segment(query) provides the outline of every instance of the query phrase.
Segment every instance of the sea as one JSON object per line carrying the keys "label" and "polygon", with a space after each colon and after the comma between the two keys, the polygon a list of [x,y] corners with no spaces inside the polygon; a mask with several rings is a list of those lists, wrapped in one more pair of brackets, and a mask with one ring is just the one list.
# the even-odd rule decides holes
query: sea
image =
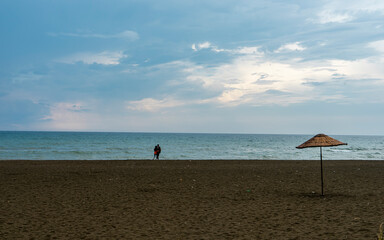
{"label": "sea", "polygon": [[[221,159],[228,160],[232,159],[245,160],[315,160],[319,159],[320,152],[319,148],[313,148],[297,149],[296,147],[314,135],[247,134],[209,134],[187,133],[154,133],[102,132],[42,132],[20,131],[0,131],[0,160],[145,160],[152,159],[154,146],[159,144],[162,150],[159,160],[213,160]],[[324,160],[384,160],[384,136],[328,135],[338,140],[349,144],[340,146],[322,148]]]}

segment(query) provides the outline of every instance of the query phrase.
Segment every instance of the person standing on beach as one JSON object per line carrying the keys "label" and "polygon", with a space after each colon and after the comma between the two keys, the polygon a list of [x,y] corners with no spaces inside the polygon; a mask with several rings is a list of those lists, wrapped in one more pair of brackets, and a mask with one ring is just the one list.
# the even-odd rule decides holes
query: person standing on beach
{"label": "person standing on beach", "polygon": [[157,160],[159,160],[159,156],[161,152],[161,146],[160,148],[159,144],[157,144],[154,149],[154,156],[153,161],[155,158],[155,156]]}

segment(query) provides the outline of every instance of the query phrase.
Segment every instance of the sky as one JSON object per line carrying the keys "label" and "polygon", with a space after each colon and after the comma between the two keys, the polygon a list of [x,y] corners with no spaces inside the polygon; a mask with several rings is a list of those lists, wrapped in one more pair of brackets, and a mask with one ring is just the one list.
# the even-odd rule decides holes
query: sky
{"label": "sky", "polygon": [[1,0],[0,6],[0,130],[55,131],[177,132],[200,133],[334,134],[359,135],[384,135],[384,1],[288,0],[203,0],[55,0]]}

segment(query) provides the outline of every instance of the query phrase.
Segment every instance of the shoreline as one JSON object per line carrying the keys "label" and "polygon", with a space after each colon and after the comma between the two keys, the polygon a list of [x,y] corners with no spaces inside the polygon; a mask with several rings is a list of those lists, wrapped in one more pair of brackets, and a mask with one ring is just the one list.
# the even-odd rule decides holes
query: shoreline
{"label": "shoreline", "polygon": [[[74,161],[79,162],[95,162],[102,161],[106,162],[109,161],[113,162],[136,161],[147,161],[151,162],[153,161],[157,162],[158,161],[162,162],[171,161],[169,162],[176,161],[231,161],[284,161],[293,162],[320,161],[320,159],[301,159],[295,160],[289,159],[283,160],[285,159],[162,159],[158,160],[146,159],[110,159],[106,160],[100,159],[92,159],[88,160],[84,159],[79,160],[73,159],[61,159],[55,160],[49,159],[51,160],[41,159],[0,159],[0,162],[5,161],[23,162],[24,161],[36,161],[40,162],[44,161],[48,162],[53,161],[63,162],[67,161],[70,162]],[[353,162],[357,161],[368,162],[377,162],[384,161],[384,159],[324,159],[323,157],[323,161],[336,162],[340,161],[345,162],[351,161]]]}
{"label": "shoreline", "polygon": [[324,160],[324,171],[325,197],[320,196],[320,160],[102,160],[0,160],[0,238],[5,239],[55,238],[64,239],[72,238],[141,239],[188,239],[375,239],[379,226],[384,220],[384,160]]}

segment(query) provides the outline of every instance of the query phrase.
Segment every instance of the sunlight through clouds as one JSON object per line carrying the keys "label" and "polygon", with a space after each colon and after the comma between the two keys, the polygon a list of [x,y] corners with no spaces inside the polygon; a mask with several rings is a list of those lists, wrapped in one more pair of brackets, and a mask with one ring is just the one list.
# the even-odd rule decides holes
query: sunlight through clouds
{"label": "sunlight through clouds", "polygon": [[[197,87],[201,93],[216,93],[216,97],[194,99],[176,98],[169,97],[161,99],[147,98],[140,100],[127,102],[127,109],[139,111],[155,112],[187,105],[196,105],[213,104],[219,107],[232,107],[241,105],[256,106],[264,106],[277,105],[284,106],[311,101],[315,101],[352,103],[359,100],[349,98],[348,94],[337,89],[339,85],[346,84],[350,86],[361,85],[367,80],[372,84],[382,83],[384,78],[384,70],[380,67],[383,63],[380,57],[373,57],[348,61],[335,59],[304,61],[298,57],[287,60],[274,59],[274,54],[278,54],[282,51],[302,51],[307,50],[298,42],[286,44],[280,47],[278,52],[268,54],[261,52],[259,47],[240,47],[236,49],[225,49],[226,52],[234,54],[231,61],[223,64],[207,65],[179,61],[156,66],[159,69],[164,68],[170,71],[178,69],[185,74],[184,84],[178,80],[178,85],[191,84]],[[380,51],[382,47],[382,41],[370,43],[367,47],[373,47]],[[204,44],[207,48],[213,46],[210,44]],[[171,85],[175,85],[174,80],[170,80]]]}
{"label": "sunlight through clouds", "polygon": [[[314,77],[310,74],[310,70],[303,67],[287,64],[267,61],[254,57],[246,56],[248,57],[237,57],[232,63],[219,66],[214,68],[202,69],[188,77],[188,81],[193,81],[202,82],[202,86],[209,90],[210,88],[221,89],[222,93],[215,98],[217,103],[230,106],[242,104],[258,105],[269,104],[285,104],[297,102],[301,99],[309,98],[311,87],[304,85],[303,84],[309,76]],[[288,93],[294,94],[291,96],[285,96],[283,101],[273,101],[277,99],[275,95],[264,94],[271,90],[278,91],[285,95]],[[316,75],[324,74],[324,72],[317,71]],[[263,98],[258,97],[263,94]]]}
{"label": "sunlight through clouds", "polygon": [[[331,101],[338,99],[342,101],[348,101],[346,96],[337,91],[333,90],[329,86],[340,83],[340,77],[336,78],[335,76],[342,76],[341,80],[345,82],[362,82],[366,79],[376,79],[375,82],[382,82],[384,77],[384,72],[381,67],[383,61],[379,58],[369,58],[349,61],[345,60],[305,61],[304,62],[300,59],[292,59],[289,61],[280,61],[267,60],[271,58],[261,58],[258,56],[236,56],[232,62],[216,66],[206,66],[200,65],[188,69],[189,74],[186,79],[199,85],[208,91],[215,90],[220,90],[221,94],[214,98],[210,99],[205,99],[206,102],[216,102],[222,105],[234,106],[242,104],[246,104],[256,106],[275,104],[280,105],[288,105],[312,100]],[[285,45],[280,49],[287,49],[294,50],[297,48],[304,50],[298,43]],[[369,45],[381,49],[381,42],[376,42]],[[321,82],[324,86],[323,88],[317,87]]]}

